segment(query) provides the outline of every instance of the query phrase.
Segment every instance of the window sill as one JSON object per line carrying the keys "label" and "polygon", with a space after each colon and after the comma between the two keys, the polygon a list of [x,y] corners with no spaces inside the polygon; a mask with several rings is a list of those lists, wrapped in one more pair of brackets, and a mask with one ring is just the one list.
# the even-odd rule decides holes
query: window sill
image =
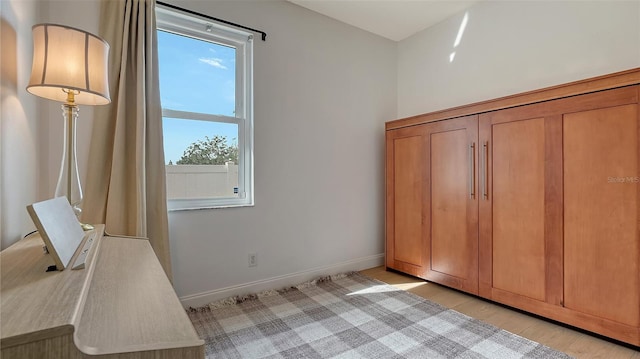
{"label": "window sill", "polygon": [[253,200],[242,200],[226,201],[222,200],[218,203],[214,201],[206,199],[192,199],[188,200],[168,200],[167,204],[168,208],[168,212],[188,211],[199,210],[221,209],[226,208],[253,207],[254,203]]}

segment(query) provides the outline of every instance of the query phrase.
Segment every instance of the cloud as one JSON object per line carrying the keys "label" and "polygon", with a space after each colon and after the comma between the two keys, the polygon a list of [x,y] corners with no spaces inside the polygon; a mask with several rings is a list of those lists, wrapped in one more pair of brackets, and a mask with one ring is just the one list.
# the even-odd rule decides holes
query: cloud
{"label": "cloud", "polygon": [[199,58],[199,61],[205,63],[214,67],[219,68],[225,70],[228,68],[222,64],[223,60],[218,58]]}

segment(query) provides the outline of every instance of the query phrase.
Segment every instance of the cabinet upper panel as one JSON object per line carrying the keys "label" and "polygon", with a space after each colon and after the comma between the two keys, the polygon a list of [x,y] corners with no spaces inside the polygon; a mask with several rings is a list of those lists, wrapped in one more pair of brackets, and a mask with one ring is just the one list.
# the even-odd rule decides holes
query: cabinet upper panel
{"label": "cabinet upper panel", "polygon": [[621,88],[614,89],[550,101],[509,109],[491,112],[482,115],[489,116],[493,124],[512,121],[515,116],[521,119],[530,119],[593,110],[607,107],[618,106],[637,103],[639,97],[638,90],[639,86],[630,86]]}

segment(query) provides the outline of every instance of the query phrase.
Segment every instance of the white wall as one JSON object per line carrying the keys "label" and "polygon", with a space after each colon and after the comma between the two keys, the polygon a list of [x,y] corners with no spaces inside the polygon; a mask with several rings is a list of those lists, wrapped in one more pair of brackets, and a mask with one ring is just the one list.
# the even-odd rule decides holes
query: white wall
{"label": "white wall", "polygon": [[[381,264],[383,250],[383,164],[384,122],[396,117],[396,44],[283,1],[229,2],[171,1],[180,6],[264,30],[268,33],[267,41],[262,43],[257,35],[254,43],[255,145],[255,207],[174,212],[169,215],[174,282],[178,294],[191,306],[234,292],[254,291],[262,287],[288,285],[317,274]],[[248,253],[257,253],[258,267],[248,268]]]}
{"label": "white wall", "polygon": [[[640,1],[483,1],[469,9],[466,29],[457,48],[452,47],[465,13],[460,14],[400,42],[398,46],[398,116],[405,117],[564,83],[632,68],[640,66]],[[449,62],[450,54],[456,52],[454,60]]]}
{"label": "white wall", "polygon": [[28,93],[25,89],[30,77],[32,52],[31,27],[37,20],[39,3],[34,1],[14,0],[1,0],[0,5],[0,78],[1,85],[0,98],[0,234],[1,238],[0,247],[4,249],[34,228],[26,210],[25,206],[38,200],[38,151],[39,147],[38,134],[40,121],[36,97]]}

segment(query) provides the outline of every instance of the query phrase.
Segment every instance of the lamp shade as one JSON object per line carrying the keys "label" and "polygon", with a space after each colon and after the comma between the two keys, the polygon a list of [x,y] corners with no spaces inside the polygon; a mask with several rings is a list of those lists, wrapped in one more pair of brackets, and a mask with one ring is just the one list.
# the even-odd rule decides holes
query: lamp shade
{"label": "lamp shade", "polygon": [[53,24],[39,24],[32,27],[34,48],[32,71],[27,91],[41,97],[61,102],[67,102],[67,94],[62,90],[76,90],[75,103],[87,105],[101,105],[110,103],[108,79],[108,58],[109,46],[107,42],[99,37],[82,30],[66,26]]}

